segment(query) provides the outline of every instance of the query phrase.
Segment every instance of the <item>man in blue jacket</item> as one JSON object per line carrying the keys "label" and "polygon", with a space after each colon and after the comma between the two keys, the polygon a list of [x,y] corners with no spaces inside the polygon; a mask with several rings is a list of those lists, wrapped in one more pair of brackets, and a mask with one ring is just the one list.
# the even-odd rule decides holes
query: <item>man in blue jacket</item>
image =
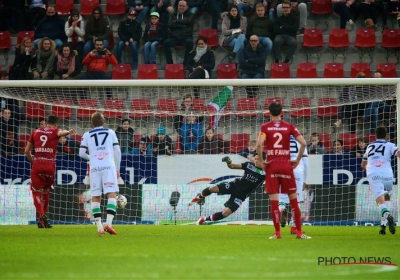
{"label": "man in blue jacket", "polygon": [[41,20],[38,25],[35,31],[34,38],[35,38],[34,42],[34,46],[37,50],[38,46],[38,42],[44,37],[48,37],[54,41],[57,49],[63,45],[63,41],[66,39],[65,26],[65,20],[64,20],[58,16],[54,6],[48,6],[46,12],[46,17]]}

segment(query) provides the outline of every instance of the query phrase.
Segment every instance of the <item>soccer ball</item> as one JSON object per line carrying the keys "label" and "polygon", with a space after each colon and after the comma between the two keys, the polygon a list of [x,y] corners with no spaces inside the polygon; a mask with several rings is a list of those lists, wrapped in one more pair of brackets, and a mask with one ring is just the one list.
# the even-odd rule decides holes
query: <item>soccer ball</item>
{"label": "soccer ball", "polygon": [[121,209],[125,208],[125,207],[127,204],[127,200],[125,196],[120,194],[116,197],[116,199],[117,207]]}

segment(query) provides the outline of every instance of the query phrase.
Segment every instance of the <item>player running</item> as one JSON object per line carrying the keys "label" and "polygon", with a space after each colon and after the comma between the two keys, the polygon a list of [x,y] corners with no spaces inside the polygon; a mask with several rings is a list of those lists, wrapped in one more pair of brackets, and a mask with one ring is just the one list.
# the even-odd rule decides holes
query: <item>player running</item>
{"label": "player running", "polygon": [[[298,130],[293,124],[281,120],[282,104],[274,102],[269,105],[269,109],[271,116],[271,121],[261,125],[260,131],[257,142],[257,152],[259,162],[264,150],[264,142],[266,141],[267,162],[265,167],[266,175],[266,191],[269,195],[271,212],[275,233],[270,239],[281,239],[280,223],[281,215],[279,209],[279,193],[288,194],[297,231],[297,238],[302,239],[308,239],[312,238],[302,233],[301,225],[301,215],[297,197],[297,191],[293,168],[297,167],[305,151],[306,143],[303,137]],[[296,140],[300,143],[300,147],[297,158],[293,161],[290,160],[290,135],[294,136]]]}
{"label": "player running", "polygon": [[[25,149],[25,154],[32,166],[31,171],[31,182],[30,186],[32,193],[34,205],[38,214],[38,228],[51,228],[46,214],[48,209],[50,192],[54,182],[55,166],[55,157],[56,155],[58,142],[60,137],[75,133],[75,129],[65,130],[61,130],[57,128],[58,117],[50,115],[47,120],[47,125],[42,126],[35,130],[30,136]],[[34,150],[34,157],[31,153],[32,147]]]}
{"label": "player running", "polygon": [[386,235],[386,226],[389,225],[389,231],[393,234],[395,234],[396,230],[393,217],[390,213],[390,197],[392,193],[393,181],[393,172],[391,164],[391,157],[394,155],[400,158],[400,152],[396,145],[386,141],[387,135],[387,131],[385,127],[377,127],[375,131],[376,138],[377,140],[369,144],[364,155],[360,166],[366,171],[370,187],[370,189],[374,195],[381,215],[381,229],[378,234]]}
{"label": "player running", "polygon": [[249,162],[237,164],[233,163],[230,158],[226,156],[222,160],[231,169],[243,169],[244,173],[242,177],[238,178],[231,182],[224,182],[214,186],[205,188],[204,190],[189,202],[189,206],[202,201],[206,197],[214,193],[225,194],[229,194],[231,195],[228,201],[223,205],[226,207],[222,212],[218,212],[206,217],[200,217],[196,223],[196,225],[200,225],[207,221],[216,221],[221,220],[229,216],[236,211],[251,193],[263,184],[265,177],[265,172],[263,171],[262,164],[258,163],[257,156],[252,157]]}
{"label": "player running", "polygon": [[[91,207],[94,219],[97,226],[98,234],[104,234],[107,232],[112,235],[118,235],[112,226],[112,222],[116,212],[116,193],[119,192],[118,181],[120,175],[119,168],[120,170],[121,154],[120,147],[115,133],[112,129],[103,128],[105,121],[103,114],[96,112],[91,117],[91,123],[94,128],[83,135],[79,152],[79,156],[89,161],[90,165],[90,187],[92,199]],[[102,193],[106,194],[108,199],[107,204],[107,218],[104,227],[101,222],[101,210],[100,205]]]}

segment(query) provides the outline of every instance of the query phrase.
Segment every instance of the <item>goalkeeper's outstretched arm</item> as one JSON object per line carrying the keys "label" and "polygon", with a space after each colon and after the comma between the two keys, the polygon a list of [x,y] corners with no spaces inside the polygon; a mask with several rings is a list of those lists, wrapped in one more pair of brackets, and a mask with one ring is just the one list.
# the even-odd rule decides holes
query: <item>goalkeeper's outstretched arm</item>
{"label": "goalkeeper's outstretched arm", "polygon": [[230,169],[242,169],[242,165],[240,164],[236,164],[232,163],[231,159],[227,156],[226,155],[223,159],[222,157],[222,161],[225,162]]}

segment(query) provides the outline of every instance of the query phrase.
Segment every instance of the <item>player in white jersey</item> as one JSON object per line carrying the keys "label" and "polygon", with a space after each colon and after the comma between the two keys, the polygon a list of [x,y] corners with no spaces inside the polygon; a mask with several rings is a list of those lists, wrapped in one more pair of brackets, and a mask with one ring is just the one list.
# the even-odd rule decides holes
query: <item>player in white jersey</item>
{"label": "player in white jersey", "polygon": [[[91,123],[94,128],[83,135],[79,152],[79,156],[90,161],[90,187],[92,199],[91,207],[94,219],[96,223],[99,235],[107,232],[113,235],[117,234],[115,230],[112,226],[112,222],[116,212],[116,196],[119,191],[118,182],[120,175],[119,168],[120,170],[121,154],[120,147],[115,133],[113,130],[103,127],[105,120],[103,114],[96,112],[91,117]],[[106,194],[108,199],[107,206],[107,219],[103,227],[101,220],[101,210],[100,205],[102,193]]]}
{"label": "player in white jersey", "polygon": [[[308,173],[308,154],[306,149],[303,154],[303,156],[298,166],[294,170],[294,174],[296,182],[298,202],[299,204],[304,202],[303,191],[305,183]],[[281,227],[285,227],[287,222],[287,211],[286,207],[289,203],[289,198],[287,194],[283,194],[279,193],[279,209],[282,213],[281,218]],[[296,139],[292,136],[290,136],[290,154],[291,160],[295,160],[297,158],[300,147],[300,143],[296,141]],[[291,225],[291,234],[296,234],[297,232],[296,228],[293,221],[293,214],[289,224]]]}
{"label": "player in white jersey", "polygon": [[395,234],[396,230],[393,217],[390,213],[390,195],[392,194],[393,180],[393,172],[391,162],[391,157],[394,155],[400,158],[400,152],[396,145],[386,141],[387,135],[387,131],[385,127],[379,127],[375,129],[376,140],[369,144],[363,157],[361,167],[366,170],[367,176],[369,182],[370,188],[374,195],[381,214],[381,227],[380,234],[385,235],[386,233],[386,226],[389,225],[389,231],[393,234]]}

